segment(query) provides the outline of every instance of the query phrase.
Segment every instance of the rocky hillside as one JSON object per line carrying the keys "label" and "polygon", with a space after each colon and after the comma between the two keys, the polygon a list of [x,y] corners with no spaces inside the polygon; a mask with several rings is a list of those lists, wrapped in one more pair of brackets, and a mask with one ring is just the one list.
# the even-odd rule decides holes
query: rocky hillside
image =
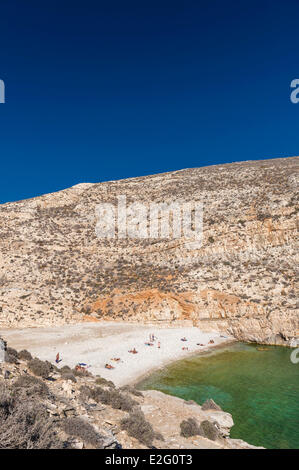
{"label": "rocky hillside", "polygon": [[[0,327],[37,326],[98,319],[175,324],[190,322],[207,330],[213,328],[233,334],[236,338],[267,343],[290,344],[299,332],[298,315],[298,202],[299,157],[237,163],[190,169],[151,176],[94,184],[81,184],[66,190],[19,202],[0,205]],[[191,250],[185,239],[130,238],[98,239],[95,231],[96,223],[95,206],[106,201],[115,204],[118,195],[126,195],[128,204],[139,201],[148,207],[151,202],[203,201],[203,245]]]}
{"label": "rocky hillside", "polygon": [[207,400],[202,406],[154,391],[141,392],[131,387],[116,388],[112,382],[91,374],[83,370],[71,369],[66,366],[60,369],[47,362],[32,357],[27,350],[18,351],[8,347],[5,356],[5,361],[0,363],[0,449],[9,448],[61,448],[80,449],[84,448],[117,449],[161,448],[165,449],[246,448],[252,447],[244,441],[230,438],[229,435],[233,422],[231,415],[223,411],[211,400]]}

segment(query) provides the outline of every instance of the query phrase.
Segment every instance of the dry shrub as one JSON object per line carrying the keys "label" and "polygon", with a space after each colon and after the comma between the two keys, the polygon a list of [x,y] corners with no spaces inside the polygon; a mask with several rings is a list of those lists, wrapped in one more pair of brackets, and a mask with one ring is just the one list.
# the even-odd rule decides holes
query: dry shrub
{"label": "dry shrub", "polygon": [[73,368],[72,370],[71,368],[72,373],[76,376],[81,377],[91,377],[92,375],[89,371],[85,369],[85,370]]}
{"label": "dry shrub", "polygon": [[220,436],[219,430],[218,429],[215,424],[207,420],[201,422],[199,429],[199,434],[202,436],[214,441],[218,439]]}
{"label": "dry shrub", "polygon": [[199,427],[195,419],[193,418],[188,418],[187,420],[183,420],[180,424],[181,432],[181,436],[188,438],[189,437],[194,436],[199,434]]}
{"label": "dry shrub", "polygon": [[115,409],[121,409],[122,411],[126,411],[128,412],[132,410],[137,403],[137,402],[132,399],[129,395],[123,394],[116,390],[112,390],[110,393],[110,405]]}
{"label": "dry shrub", "polygon": [[50,362],[46,361],[42,361],[38,358],[34,358],[28,362],[28,366],[32,373],[38,376],[45,378],[47,378],[49,375],[53,370],[53,366]]}
{"label": "dry shrub", "polygon": [[7,387],[5,387],[3,383],[0,383],[0,422],[1,424],[2,420],[8,416],[13,408],[14,399],[13,398],[11,390]]}
{"label": "dry shrub", "polygon": [[17,390],[15,392],[20,393],[24,392],[27,396],[41,396],[45,397],[49,395],[50,395],[49,389],[47,385],[39,379],[30,375],[21,375],[14,384],[14,386]]}
{"label": "dry shrub", "polygon": [[95,382],[97,385],[101,385],[105,386],[105,385],[109,387],[115,388],[115,384],[111,381],[106,380],[106,379],[99,376],[98,376],[95,381]]}
{"label": "dry shrub", "polygon": [[108,404],[115,409],[119,409],[123,411],[127,411],[128,412],[132,410],[137,403],[137,402],[133,400],[127,395],[122,394],[117,390],[108,390],[98,387],[93,391],[92,397],[95,401],[99,401],[104,404]]}
{"label": "dry shrub", "polygon": [[91,398],[92,389],[88,386],[87,385],[83,385],[79,388],[80,394],[80,396],[83,401],[85,401]]}
{"label": "dry shrub", "polygon": [[208,410],[212,409],[220,411],[222,410],[220,406],[215,403],[213,399],[207,399],[203,404],[201,408],[203,409],[201,410]]}
{"label": "dry shrub", "polygon": [[6,449],[10,448],[19,449],[47,449],[62,448],[63,444],[57,436],[53,421],[49,416],[45,408],[38,401],[23,396],[21,400],[17,395],[16,390],[0,384],[0,449]]}
{"label": "dry shrub", "polygon": [[97,388],[90,389],[90,399],[91,397],[94,401],[103,403],[104,404],[110,404],[110,394],[108,389],[103,389],[99,387],[95,387]]}
{"label": "dry shrub", "polygon": [[61,368],[57,370],[62,374],[70,372],[72,372],[72,369],[68,366],[66,365]]}
{"label": "dry shrub", "polygon": [[18,358],[18,353],[14,348],[8,347],[7,347],[6,351],[10,356],[14,356],[14,357]]}
{"label": "dry shrub", "polygon": [[81,440],[92,445],[97,448],[103,448],[102,442],[103,442],[101,437],[95,430],[91,424],[81,418],[77,417],[72,417],[65,420],[62,425],[63,430],[68,434]]}
{"label": "dry shrub", "polygon": [[32,356],[30,352],[26,350],[21,350],[18,354],[18,358],[21,360],[29,361],[32,360]]}
{"label": "dry shrub", "polygon": [[121,387],[121,389],[119,390],[124,391],[130,393],[138,397],[143,397],[143,396],[142,392],[138,390],[134,387],[126,385],[126,386]]}
{"label": "dry shrub", "polygon": [[77,381],[73,373],[71,372],[66,372],[62,374],[62,378],[65,380],[69,380],[75,383],[77,382]]}
{"label": "dry shrub", "polygon": [[127,432],[129,436],[133,437],[143,444],[149,447],[153,446],[153,440],[155,439],[164,440],[162,435],[154,431],[151,424],[146,420],[144,415],[141,410],[134,410],[125,418],[121,421],[121,428]]}
{"label": "dry shrub", "polygon": [[119,409],[123,411],[127,411],[128,412],[132,410],[138,403],[129,396],[125,394],[121,394],[118,390],[112,389],[105,389],[100,387],[92,388],[85,386],[80,387],[80,391],[84,400],[90,398],[95,401],[104,404],[109,405],[115,409]]}
{"label": "dry shrub", "polygon": [[18,359],[16,355],[12,354],[11,354],[7,351],[5,351],[5,355],[4,358],[5,362],[14,364],[18,364]]}

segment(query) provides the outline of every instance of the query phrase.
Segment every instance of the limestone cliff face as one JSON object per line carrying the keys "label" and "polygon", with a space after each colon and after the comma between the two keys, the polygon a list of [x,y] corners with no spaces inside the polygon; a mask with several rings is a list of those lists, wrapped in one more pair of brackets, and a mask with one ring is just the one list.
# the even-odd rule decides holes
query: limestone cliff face
{"label": "limestone cliff face", "polygon": [[[0,205],[0,327],[37,326],[75,321],[108,319],[155,322],[170,324],[190,322],[205,329],[216,329],[232,333],[237,339],[287,345],[299,332],[298,307],[298,203],[299,157],[230,164],[191,169],[151,176],[97,184],[82,184],[66,190],[29,200]],[[95,232],[96,221],[95,208],[97,204],[107,202],[115,204],[118,195],[126,195],[128,204],[140,202],[149,207],[150,203],[202,200],[203,204],[203,242],[200,248],[187,247],[186,239],[133,239],[129,238],[99,239]]]}

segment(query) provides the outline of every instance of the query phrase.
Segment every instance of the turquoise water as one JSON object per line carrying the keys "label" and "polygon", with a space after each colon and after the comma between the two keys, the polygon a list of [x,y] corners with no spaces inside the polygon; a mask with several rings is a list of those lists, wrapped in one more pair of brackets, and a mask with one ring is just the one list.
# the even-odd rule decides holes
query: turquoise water
{"label": "turquoise water", "polygon": [[206,399],[211,398],[226,411],[232,414],[235,424],[231,431],[231,437],[243,439],[251,444],[268,448],[299,448],[299,364],[293,364],[290,360],[291,348],[264,346],[267,350],[262,352],[256,349],[260,346],[237,343],[224,349],[218,350],[206,355],[197,356],[174,363],[162,370],[153,374],[138,385],[140,389],[154,389],[202,404]]}

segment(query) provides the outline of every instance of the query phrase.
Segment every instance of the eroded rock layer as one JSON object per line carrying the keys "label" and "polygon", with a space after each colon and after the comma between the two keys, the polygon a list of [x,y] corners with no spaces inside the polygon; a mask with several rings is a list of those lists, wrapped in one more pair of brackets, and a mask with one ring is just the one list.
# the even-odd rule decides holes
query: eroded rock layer
{"label": "eroded rock layer", "polygon": [[[299,157],[260,161],[245,162],[191,169],[150,176],[96,184],[83,184],[55,193],[24,201],[0,205],[0,327],[38,326],[87,320],[96,321],[102,319],[175,324],[190,322],[205,329],[217,329],[231,333],[238,339],[278,344],[290,344],[299,333],[298,310],[298,179]],[[129,204],[137,202],[149,207],[151,203],[163,203],[203,201],[203,242],[201,248],[192,248],[185,236],[177,239],[146,238],[142,239],[124,238],[98,238],[95,229],[97,222],[95,208],[100,203],[107,202],[116,205],[118,195],[125,195]]]}

